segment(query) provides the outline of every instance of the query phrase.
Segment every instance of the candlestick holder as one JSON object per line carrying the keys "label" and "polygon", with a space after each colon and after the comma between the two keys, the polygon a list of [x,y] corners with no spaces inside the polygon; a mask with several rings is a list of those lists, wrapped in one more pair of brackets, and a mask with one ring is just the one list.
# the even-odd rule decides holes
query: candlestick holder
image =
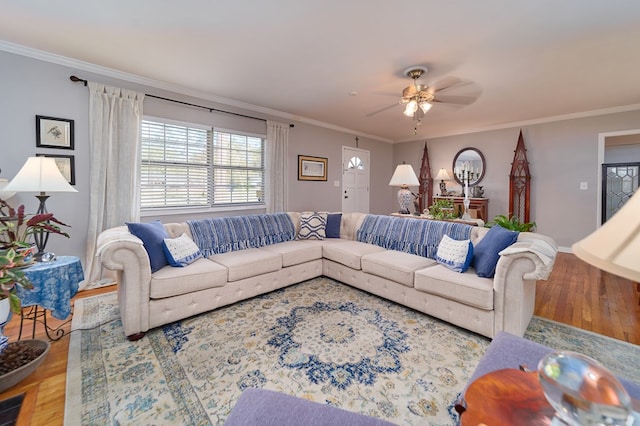
{"label": "candlestick holder", "polygon": [[462,216],[462,220],[470,220],[472,219],[469,213],[470,200],[469,199],[469,182],[474,178],[472,177],[476,174],[469,170],[465,169],[460,171],[458,175],[459,180],[464,183],[464,201],[463,199],[464,212]]}

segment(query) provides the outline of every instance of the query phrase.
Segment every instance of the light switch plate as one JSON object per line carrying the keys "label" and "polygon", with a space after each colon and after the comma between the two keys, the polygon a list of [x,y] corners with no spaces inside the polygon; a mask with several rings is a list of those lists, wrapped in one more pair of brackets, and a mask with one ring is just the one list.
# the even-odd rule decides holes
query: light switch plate
{"label": "light switch plate", "polygon": [[588,182],[584,181],[582,182],[580,182],[580,190],[588,190]]}
{"label": "light switch plate", "polygon": [[333,184],[335,188],[336,187],[340,187],[340,182],[339,180],[335,180]]}

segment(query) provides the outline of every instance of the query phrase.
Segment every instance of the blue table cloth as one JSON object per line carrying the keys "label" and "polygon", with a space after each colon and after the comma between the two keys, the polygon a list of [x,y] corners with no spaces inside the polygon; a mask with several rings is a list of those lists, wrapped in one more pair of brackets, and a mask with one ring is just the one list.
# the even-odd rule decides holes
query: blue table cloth
{"label": "blue table cloth", "polygon": [[79,258],[74,256],[60,256],[54,261],[37,263],[24,270],[25,275],[32,283],[34,288],[30,291],[17,287],[17,293],[20,298],[23,307],[38,305],[51,311],[52,316],[63,321],[71,315],[71,298],[76,295],[80,283],[84,278],[82,266]]}

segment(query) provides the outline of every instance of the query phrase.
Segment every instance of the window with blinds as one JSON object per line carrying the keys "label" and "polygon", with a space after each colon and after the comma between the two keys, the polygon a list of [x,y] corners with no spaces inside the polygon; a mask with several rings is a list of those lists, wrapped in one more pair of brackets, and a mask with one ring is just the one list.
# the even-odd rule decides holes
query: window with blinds
{"label": "window with blinds", "polygon": [[141,133],[141,207],[147,209],[170,207],[209,207],[259,203],[263,202],[264,186],[264,138],[227,131],[219,131],[209,128],[153,121],[143,119]]}

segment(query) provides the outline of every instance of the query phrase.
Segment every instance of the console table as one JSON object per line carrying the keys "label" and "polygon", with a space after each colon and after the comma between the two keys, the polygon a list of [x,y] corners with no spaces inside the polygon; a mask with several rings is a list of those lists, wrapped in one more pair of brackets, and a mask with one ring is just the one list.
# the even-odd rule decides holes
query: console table
{"label": "console table", "polygon": [[[470,203],[469,208],[471,210],[477,210],[478,218],[483,220],[485,223],[489,221],[488,214],[488,210],[489,198],[469,198]],[[451,201],[454,205],[454,213],[464,213],[464,197],[434,196],[433,199],[434,202],[442,200],[447,200]]]}
{"label": "console table", "polygon": [[[59,256],[56,260],[49,262],[38,262],[24,270],[25,275],[33,285],[32,291],[17,287],[17,293],[21,300],[22,312],[20,329],[18,341],[21,337],[24,318],[33,320],[32,338],[35,338],[36,319],[42,318],[47,336],[50,340],[59,340],[65,333],[60,327],[53,329],[47,325],[46,310],[50,310],[53,317],[62,320],[67,319],[71,314],[71,299],[77,293],[80,283],[84,278],[81,262],[79,258],[74,256]],[[50,336],[50,331],[55,332],[55,337]],[[32,308],[28,311],[24,309],[28,307]]]}

